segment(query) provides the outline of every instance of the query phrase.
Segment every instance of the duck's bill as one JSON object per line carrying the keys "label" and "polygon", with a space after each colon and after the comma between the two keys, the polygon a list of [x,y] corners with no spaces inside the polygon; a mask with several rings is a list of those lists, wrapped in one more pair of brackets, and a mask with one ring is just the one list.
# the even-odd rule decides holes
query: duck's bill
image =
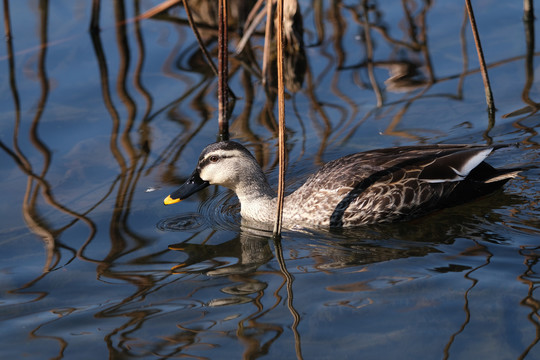
{"label": "duck's bill", "polygon": [[203,189],[209,185],[208,182],[201,179],[197,171],[195,171],[185,183],[178,189],[172,193],[166,198],[164,200],[164,204],[168,205],[177,203],[187,198],[193,194]]}

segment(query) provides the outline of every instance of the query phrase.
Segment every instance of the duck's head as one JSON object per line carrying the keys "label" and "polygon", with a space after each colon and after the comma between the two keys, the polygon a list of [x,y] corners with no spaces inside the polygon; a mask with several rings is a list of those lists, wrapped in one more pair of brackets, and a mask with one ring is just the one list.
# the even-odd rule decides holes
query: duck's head
{"label": "duck's head", "polygon": [[[195,170],[187,181],[178,189],[163,200],[165,205],[173,204],[181,201],[211,184],[224,186],[234,191],[249,179],[252,179],[254,175],[262,176],[266,184],[266,180],[256,160],[250,152],[240,144],[232,141],[224,141],[208,145],[202,152],[199,158],[197,166]],[[259,178],[254,181],[260,181]]]}

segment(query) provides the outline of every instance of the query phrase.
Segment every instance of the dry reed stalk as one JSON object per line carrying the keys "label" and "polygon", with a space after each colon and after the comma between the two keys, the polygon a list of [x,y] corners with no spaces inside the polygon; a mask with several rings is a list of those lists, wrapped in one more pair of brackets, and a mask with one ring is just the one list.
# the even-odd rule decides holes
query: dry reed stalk
{"label": "dry reed stalk", "polygon": [[492,117],[495,112],[495,108],[493,96],[487,71],[487,69],[482,49],[477,27],[472,6],[470,0],[465,0],[468,15],[471,26],[479,61],[482,76],[484,84],[485,94],[486,98],[486,102],[488,106],[488,114]]}
{"label": "dry reed stalk", "polygon": [[219,141],[224,141],[229,140],[228,121],[228,41],[228,29],[227,0],[219,0],[219,24],[218,28],[219,32],[218,49],[218,91],[219,113],[218,117],[219,131]]}
{"label": "dry reed stalk", "polygon": [[[283,68],[284,64],[283,51],[283,0],[277,0],[277,15],[278,23],[276,31],[277,55],[277,68],[278,90],[278,110],[279,128],[278,133],[279,155],[279,171],[278,186],[277,203],[276,218],[273,232],[275,237],[279,237],[281,233],[284,196],[285,174],[285,125],[284,84]],[[269,22],[270,18],[267,18],[267,22]]]}

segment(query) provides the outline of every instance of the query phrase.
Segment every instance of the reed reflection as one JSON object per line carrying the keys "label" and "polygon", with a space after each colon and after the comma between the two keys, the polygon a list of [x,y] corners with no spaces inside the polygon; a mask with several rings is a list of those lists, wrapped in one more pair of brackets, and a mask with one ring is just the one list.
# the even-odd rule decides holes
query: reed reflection
{"label": "reed reflection", "polygon": [[[81,248],[80,255],[83,260],[98,263],[98,273],[115,277],[108,270],[109,266],[117,260],[123,257],[128,249],[132,251],[142,248],[148,241],[144,236],[138,235],[135,229],[131,229],[128,222],[130,208],[136,189],[137,182],[146,166],[148,159],[150,142],[147,123],[143,121],[140,126],[141,137],[136,146],[131,139],[134,133],[132,129],[135,124],[137,112],[137,105],[127,90],[128,69],[130,65],[131,53],[127,39],[125,20],[125,8],[123,2],[116,2],[114,7],[117,26],[116,31],[117,46],[120,59],[115,93],[125,107],[126,119],[122,119],[119,111],[113,101],[109,84],[109,71],[105,53],[98,32],[91,32],[90,34],[99,67],[103,101],[112,122],[109,145],[110,151],[117,163],[119,171],[118,177],[112,184],[107,196],[115,196],[115,204],[111,216],[109,232],[111,243],[110,253],[103,259],[93,259],[85,255],[86,248],[91,245],[91,241],[87,241]],[[135,88],[140,91],[149,106],[151,106],[150,96],[138,80]],[[139,45],[139,64],[144,61],[144,50]],[[151,108],[147,107],[144,113],[149,114]],[[136,70],[140,73],[142,67],[137,65]],[[135,27],[136,33],[140,31],[140,27]],[[140,74],[134,77],[140,80]],[[135,38],[141,38],[140,33]]]}
{"label": "reed reflection", "polygon": [[519,356],[518,359],[523,359],[527,357],[531,351],[540,341],[540,301],[535,293],[540,284],[540,278],[535,270],[540,256],[538,252],[540,248],[535,246],[521,246],[519,253],[523,258],[526,269],[523,274],[518,277],[519,281],[526,285],[528,289],[526,297],[519,304],[530,309],[530,312],[527,317],[530,322],[533,326],[535,330],[535,336]]}
{"label": "reed reflection", "polygon": [[[277,271],[257,270],[272,258],[272,253],[267,239],[243,233],[232,239],[212,245],[214,231],[208,237],[197,231],[194,236],[182,243],[169,246],[171,250],[188,257],[180,264],[172,267],[171,272],[137,277],[133,274],[124,280],[134,283],[138,277],[141,282],[139,288],[133,295],[95,315],[99,318],[127,319],[122,325],[109,333],[106,337],[110,352],[116,356],[140,354],[158,354],[162,356],[176,354],[184,356],[197,353],[202,345],[208,349],[217,347],[230,336],[237,336],[245,346],[244,354],[249,359],[265,352],[284,331],[282,327],[263,320],[263,316],[280,304],[281,296],[270,309],[265,308],[268,284],[261,277],[271,275],[281,276]],[[225,306],[242,306],[240,319],[225,319],[221,317],[220,312],[211,310]],[[199,281],[191,281],[199,272],[204,272],[206,276],[227,279],[219,289]],[[158,296],[158,292],[171,291],[166,288],[172,288],[176,295],[168,299]],[[151,340],[144,334],[151,334],[156,327],[161,339]],[[134,350],[130,348],[130,343],[140,343],[141,341],[149,344]],[[164,322],[172,326],[173,332],[163,333]],[[158,259],[162,255],[157,253],[144,259],[146,264],[153,258]],[[233,264],[222,259],[238,259]],[[208,299],[208,291],[212,292],[216,297]],[[203,240],[199,244],[195,243],[202,236]]]}
{"label": "reed reflection", "polygon": [[[13,51],[12,38],[8,37],[8,59],[10,78],[10,86],[13,98],[15,113],[13,133],[13,150],[1,143],[3,150],[8,154],[23,173],[27,175],[27,184],[22,206],[24,220],[31,231],[43,239],[45,247],[46,255],[43,274],[15,291],[30,287],[49,271],[55,270],[62,260],[62,248],[72,254],[70,259],[64,261],[64,265],[68,263],[75,257],[78,250],[59,241],[60,235],[80,220],[88,226],[90,231],[89,239],[95,232],[95,225],[85,214],[74,211],[56,200],[52,187],[46,178],[52,163],[52,154],[47,143],[40,135],[39,128],[43,113],[47,105],[47,101],[50,89],[46,68],[47,48],[47,34],[49,11],[48,1],[40,2],[38,11],[40,28],[39,27],[40,41],[41,45],[36,66],[36,76],[40,83],[41,93],[29,130],[32,145],[40,152],[43,158],[41,170],[36,170],[19,145],[20,131],[22,119],[21,105],[16,77],[15,58]],[[68,215],[72,220],[57,228],[51,227],[52,221],[48,221],[45,212],[38,210],[38,204],[41,198],[54,209]],[[6,27],[10,29],[10,19],[9,8],[6,1],[4,7],[4,18]],[[37,299],[47,295],[45,293]]]}
{"label": "reed reflection", "polygon": [[525,81],[522,93],[522,100],[526,106],[503,115],[503,118],[520,117],[515,121],[514,126],[530,135],[522,143],[532,145],[537,148],[540,144],[533,139],[539,135],[534,126],[527,125],[528,120],[532,119],[537,113],[540,108],[540,103],[534,101],[531,97],[531,92],[533,88],[534,80],[534,69],[535,47],[535,24],[531,17],[532,11],[532,4],[527,1],[523,4],[530,6],[525,6],[524,25],[524,34],[526,46],[526,52],[524,65],[525,75]]}
{"label": "reed reflection", "polygon": [[[29,129],[30,140],[33,147],[41,153],[42,157],[41,170],[34,170],[35,166],[30,162],[19,144],[22,117],[21,104],[16,77],[15,56],[11,34],[11,21],[8,1],[4,0],[4,22],[7,35],[7,50],[11,93],[13,97],[14,111],[13,142],[12,149],[0,141],[1,147],[27,177],[26,189],[22,203],[22,213],[29,230],[41,238],[44,244],[46,257],[42,274],[14,289],[7,290],[12,294],[26,293],[36,295],[32,302],[36,302],[48,296],[48,291],[35,291],[31,290],[36,284],[53,271],[68,264],[75,258],[77,251],[74,247],[64,244],[60,239],[61,234],[80,220],[90,229],[89,240],[94,235],[96,226],[85,214],[74,211],[57,201],[47,177],[52,161],[52,153],[46,141],[40,136],[39,127],[49,96],[50,88],[46,67],[48,35],[49,1],[40,2],[36,12],[38,16],[40,49],[38,53],[36,68],[36,77],[39,81],[41,92]],[[61,337],[44,335],[40,335],[40,329],[49,323],[45,322],[28,333],[32,339],[49,339],[58,343],[60,357],[68,343]],[[39,208],[41,200],[53,209],[67,215],[70,220],[59,226],[53,226],[54,221],[49,221],[50,213]],[[67,259],[61,260],[64,253],[70,253]]]}
{"label": "reed reflection", "polygon": [[[462,253],[461,256],[485,256],[485,262],[466,272],[464,277],[471,282],[471,284],[464,293],[464,301],[463,310],[465,314],[463,322],[458,330],[452,334],[444,349],[444,359],[448,359],[450,356],[452,346],[459,335],[463,333],[470,322],[471,317],[470,302],[469,298],[470,294],[479,282],[479,279],[474,277],[473,273],[484,267],[488,266],[493,255],[486,246],[482,245],[479,242],[475,241],[473,246]],[[469,269],[461,268],[461,271]]]}
{"label": "reed reflection", "polygon": [[514,110],[513,112],[503,115],[503,117],[512,117],[526,114],[533,115],[539,110],[540,104],[532,100],[530,94],[534,81],[535,33],[535,25],[530,16],[530,11],[525,11],[524,20],[524,34],[526,47],[526,51],[524,67],[525,73],[525,80],[524,87],[522,91],[522,99],[526,106],[520,109]]}
{"label": "reed reflection", "polygon": [[[41,93],[29,130],[31,143],[42,155],[42,169],[36,171],[18,144],[21,119],[20,103],[15,75],[15,58],[11,37],[8,41],[10,81],[15,110],[15,120],[13,142],[13,150],[2,143],[2,148],[28,177],[26,191],[22,207],[24,218],[29,229],[43,239],[47,256],[42,274],[10,292],[18,293],[23,291],[28,294],[28,290],[61,265],[66,266],[77,256],[81,259],[98,264],[97,270],[99,279],[114,278],[135,285],[138,290],[133,296],[126,298],[124,302],[129,302],[143,292],[153,287],[160,279],[150,275],[142,275],[116,270],[115,265],[121,264],[128,254],[141,248],[147,244],[148,240],[145,236],[138,235],[136,230],[128,225],[131,203],[139,180],[147,162],[151,143],[147,121],[140,124],[140,139],[134,143],[132,139],[138,105],[128,92],[128,72],[131,56],[125,24],[125,10],[123,2],[116,2],[115,6],[117,43],[120,61],[115,93],[125,106],[127,116],[124,120],[114,103],[109,84],[109,76],[108,65],[98,32],[91,32],[101,79],[103,100],[112,122],[110,137],[110,150],[117,162],[119,170],[119,176],[111,181],[110,188],[106,193],[104,198],[97,198],[86,211],[80,213],[70,209],[56,200],[55,194],[58,190],[50,185],[47,176],[52,165],[52,155],[47,139],[43,139],[39,131],[39,126],[46,108],[50,90],[46,63],[48,47],[47,35],[49,12],[49,1],[39,2],[40,38],[41,45],[37,60],[37,77],[41,86]],[[111,214],[110,229],[111,251],[103,258],[92,258],[86,254],[87,248],[91,246],[97,230],[96,224],[90,219],[89,214],[110,197],[115,197],[115,205]],[[139,46],[139,61],[135,71],[135,87],[143,96],[147,104],[143,117],[147,117],[152,105],[151,96],[143,86],[140,80],[145,55],[141,40],[140,27],[135,26],[135,31]],[[89,228],[89,235],[80,248],[71,245],[67,245],[60,241],[61,235],[80,220]],[[40,205],[40,197],[50,207],[68,215],[72,220],[58,227],[51,226],[56,220],[49,221],[50,211],[43,211]],[[61,344],[60,354],[68,342],[60,337],[38,335],[50,322],[45,322],[31,332],[33,336],[58,340]],[[48,292],[39,292],[34,302],[47,296]],[[10,23],[9,10],[4,15],[7,27]],[[71,253],[71,257],[64,259],[66,251]],[[8,9],[6,0],[4,9]]]}
{"label": "reed reflection", "polygon": [[[367,120],[392,116],[392,120],[388,125],[385,134],[423,141],[429,136],[438,135],[435,129],[397,130],[402,120],[418,100],[437,97],[461,100],[463,78],[477,73],[468,69],[468,53],[462,53],[464,68],[461,74],[437,78],[429,49],[427,19],[431,4],[419,4],[409,1],[402,1],[404,38],[393,37],[386,24],[384,6],[375,4],[339,7],[332,6],[313,13],[319,17],[326,12],[332,21],[327,23],[316,18],[314,22],[322,27],[333,26],[333,36],[329,36],[321,46],[321,51],[328,59],[327,66],[316,70],[318,74],[311,74],[312,70],[307,62],[305,72],[307,81],[305,88],[295,86],[293,101],[298,97],[305,97],[310,103],[311,114],[307,117],[311,122],[311,128],[318,129],[320,155],[329,145],[350,141]],[[244,68],[243,77],[247,77],[250,84],[256,83],[262,76],[258,70],[262,67],[254,60],[261,57],[258,48],[262,40],[255,30],[263,17],[264,9],[255,7],[247,18],[233,23],[243,25],[245,33],[241,40],[241,52],[231,60],[231,77],[234,83],[236,69]],[[352,72],[360,89],[372,89],[378,100],[378,105],[364,110],[364,117],[358,121],[357,116],[360,112],[357,99],[349,95],[351,91],[343,87],[341,79]],[[365,44],[382,41],[393,50],[380,59],[378,48],[371,46],[365,52],[365,58],[356,65],[349,65],[344,62],[353,54],[342,46],[352,36],[360,37]],[[277,127],[273,117],[274,101],[274,92],[270,89],[267,94],[267,102],[262,112],[251,117],[263,126],[274,135]],[[215,44],[215,20],[205,18],[205,12],[192,9],[196,24],[201,24],[200,29],[205,45]],[[323,87],[327,76],[332,76],[332,87],[337,99],[342,99],[342,103],[331,103],[320,100],[317,94],[318,87]],[[293,47],[303,51],[302,20],[298,11],[293,16],[298,26],[292,28],[291,43],[299,44]],[[434,84],[450,81],[456,78],[460,79],[455,94],[433,94]],[[354,30],[340,25],[351,17],[364,31],[359,35],[353,34]],[[262,137],[253,133],[253,129],[242,126],[237,136],[253,139]],[[376,68],[388,69],[390,75],[384,82],[384,90],[377,78]],[[160,15],[157,19],[178,24],[187,24],[186,20],[170,15]],[[385,101],[386,93],[399,92],[404,94],[400,100]],[[246,101],[242,113],[234,122],[245,118],[244,114],[251,112],[251,102]],[[335,55],[324,50],[326,44],[334,44]],[[301,127],[305,129],[305,116],[298,117]],[[303,74],[303,65],[294,70],[297,75]],[[328,115],[337,111],[343,116],[337,117]],[[329,30],[322,28],[318,32],[326,34]],[[320,4],[314,4],[313,8],[321,10]],[[183,49],[180,58],[186,58]],[[215,94],[207,93],[203,96],[212,96]],[[465,33],[461,31],[463,43]]]}

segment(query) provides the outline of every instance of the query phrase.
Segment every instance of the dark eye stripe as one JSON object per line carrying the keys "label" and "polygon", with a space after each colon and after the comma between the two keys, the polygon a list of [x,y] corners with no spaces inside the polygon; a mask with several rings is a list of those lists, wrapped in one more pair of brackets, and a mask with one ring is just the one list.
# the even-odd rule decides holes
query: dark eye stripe
{"label": "dark eye stripe", "polygon": [[[219,160],[232,157],[234,156],[228,156],[226,155],[222,156],[216,155],[212,155],[210,156],[209,156],[199,163],[199,169],[201,169],[208,165],[209,163],[216,162]],[[211,158],[215,158],[214,157],[218,159],[214,161],[211,161]]]}

